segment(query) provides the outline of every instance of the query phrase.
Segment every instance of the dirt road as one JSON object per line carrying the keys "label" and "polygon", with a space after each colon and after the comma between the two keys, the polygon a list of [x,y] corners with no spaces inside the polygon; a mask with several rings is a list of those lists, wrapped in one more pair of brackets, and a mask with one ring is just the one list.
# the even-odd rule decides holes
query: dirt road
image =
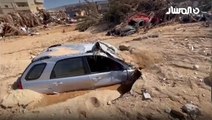
{"label": "dirt road", "polygon": [[[97,119],[101,118],[108,119],[139,119],[143,120],[156,119],[171,119],[175,117],[166,112],[168,109],[177,111],[184,116],[188,118],[190,117],[186,114],[181,112],[181,107],[187,103],[192,103],[198,106],[201,111],[201,115],[197,118],[203,120],[208,119],[212,119],[212,114],[211,92],[209,75],[211,70],[212,42],[212,30],[210,27],[206,28],[199,23],[195,23],[191,24],[178,24],[155,28],[145,33],[141,32],[131,36],[123,37],[110,37],[103,35],[106,33],[101,33],[93,34],[89,32],[82,32],[74,31],[74,26],[59,26],[40,31],[40,35],[33,36],[15,37],[8,38],[0,41],[0,100],[2,100],[6,95],[12,91],[11,86],[21,74],[30,62],[32,58],[48,47],[55,44],[72,44],[89,42],[93,42],[100,40],[118,46],[122,44],[127,44],[134,48],[132,53],[124,52],[127,55],[126,60],[142,67],[143,79],[138,81],[134,84],[130,94],[126,94],[113,102],[107,102],[119,98],[120,94],[117,90],[117,86],[110,88],[85,91],[81,91],[76,93],[68,93],[52,96],[45,96],[37,106],[29,109],[21,108],[20,106],[15,108],[0,108],[0,117],[14,120],[34,118],[61,119]],[[152,98],[151,100],[143,100],[142,90],[148,90]]]}

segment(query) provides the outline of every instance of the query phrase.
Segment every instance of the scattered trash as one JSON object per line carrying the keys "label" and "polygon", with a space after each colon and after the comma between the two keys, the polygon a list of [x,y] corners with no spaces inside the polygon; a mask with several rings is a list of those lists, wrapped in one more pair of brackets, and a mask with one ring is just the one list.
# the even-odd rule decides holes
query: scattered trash
{"label": "scattered trash", "polygon": [[210,20],[212,15],[210,13],[206,12],[203,12],[203,10],[200,14],[196,15],[196,14],[183,15],[182,14],[179,18],[180,23],[187,23],[196,22],[205,21],[205,22]]}
{"label": "scattered trash", "polygon": [[143,94],[144,100],[151,100],[152,99],[151,95],[146,91],[148,90],[143,90]]}
{"label": "scattered trash", "polygon": [[143,93],[145,99],[148,100],[146,99],[151,99],[151,95],[148,93]]}
{"label": "scattered trash", "polygon": [[121,26],[116,26],[116,27],[109,31],[108,31],[106,35],[109,36],[127,36],[133,34],[137,32],[137,30],[134,26],[128,25],[119,25]]}
{"label": "scattered trash", "polygon": [[68,19],[67,14],[64,12],[58,11],[60,12],[55,12],[54,14],[50,15],[50,13],[44,10],[37,10],[40,12],[36,14],[28,12],[16,12],[5,14],[7,15],[0,16],[0,36],[11,36],[24,35],[28,35],[32,36],[35,35],[39,35],[39,33],[35,32],[32,28],[43,25],[46,27],[51,23],[60,24],[65,24],[69,22]]}

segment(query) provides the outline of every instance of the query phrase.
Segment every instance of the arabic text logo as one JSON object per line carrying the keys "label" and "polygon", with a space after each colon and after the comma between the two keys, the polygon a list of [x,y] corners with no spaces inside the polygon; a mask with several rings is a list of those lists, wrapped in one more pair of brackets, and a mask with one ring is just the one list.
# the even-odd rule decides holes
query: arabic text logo
{"label": "arabic text logo", "polygon": [[181,14],[185,15],[192,14],[199,14],[200,13],[200,9],[198,8],[193,8],[189,6],[190,7],[184,8],[175,8],[172,6],[167,10],[169,11],[165,13],[168,14]]}

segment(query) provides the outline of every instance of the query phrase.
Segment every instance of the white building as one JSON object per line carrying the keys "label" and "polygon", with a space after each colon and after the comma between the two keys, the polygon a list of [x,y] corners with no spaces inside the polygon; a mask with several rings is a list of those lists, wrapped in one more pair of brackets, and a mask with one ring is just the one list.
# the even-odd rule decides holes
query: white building
{"label": "white building", "polygon": [[0,0],[0,15],[6,14],[11,12],[18,11],[23,11],[35,13],[37,12],[37,8],[42,9],[44,8],[44,0]]}

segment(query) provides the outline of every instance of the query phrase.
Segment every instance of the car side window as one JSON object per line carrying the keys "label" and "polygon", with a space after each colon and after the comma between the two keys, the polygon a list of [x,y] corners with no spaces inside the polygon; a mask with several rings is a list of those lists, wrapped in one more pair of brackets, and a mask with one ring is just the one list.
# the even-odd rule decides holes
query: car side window
{"label": "car side window", "polygon": [[44,70],[46,66],[46,63],[40,63],[42,64],[37,64],[32,67],[29,71],[25,78],[27,81],[39,79]]}
{"label": "car side window", "polygon": [[76,76],[85,75],[86,73],[83,62],[83,59],[81,58],[69,58],[71,59],[66,59],[58,61],[55,65],[53,69],[51,74],[50,79],[63,78],[68,77],[72,77]]}
{"label": "car side window", "polygon": [[124,69],[122,65],[119,63],[109,58],[101,56],[87,56],[87,60],[91,71],[93,73],[105,72],[114,71],[119,71]]}

